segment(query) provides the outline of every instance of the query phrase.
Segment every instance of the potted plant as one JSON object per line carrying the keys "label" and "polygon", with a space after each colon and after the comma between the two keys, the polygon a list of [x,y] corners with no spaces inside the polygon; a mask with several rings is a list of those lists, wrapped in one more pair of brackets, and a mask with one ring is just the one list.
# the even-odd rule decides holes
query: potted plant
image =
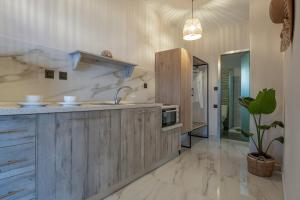
{"label": "potted plant", "polygon": [[[268,115],[274,112],[277,106],[275,94],[275,89],[264,89],[260,91],[255,99],[248,97],[239,98],[240,105],[247,109],[250,114],[253,118],[255,124],[256,130],[256,134],[252,133],[248,131],[239,129],[239,130],[245,137],[249,137],[253,142],[256,148],[257,152],[253,152],[248,154],[247,160],[248,164],[248,171],[253,174],[259,176],[264,177],[268,177],[272,176],[273,171],[275,164],[275,159],[268,154],[269,149],[273,142],[277,141],[283,144],[284,142],[284,137],[282,136],[272,139],[269,144],[265,147],[264,141],[264,137],[266,132],[273,128],[279,127],[284,128],[283,122],[279,121],[275,121],[270,124],[262,124],[262,115]],[[253,137],[256,135],[256,138]]]}

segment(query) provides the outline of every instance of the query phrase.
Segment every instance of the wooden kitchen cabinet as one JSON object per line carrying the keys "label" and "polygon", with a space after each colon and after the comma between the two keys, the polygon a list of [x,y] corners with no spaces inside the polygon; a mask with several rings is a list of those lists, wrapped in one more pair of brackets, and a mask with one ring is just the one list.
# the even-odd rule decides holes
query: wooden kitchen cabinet
{"label": "wooden kitchen cabinet", "polygon": [[144,168],[144,143],[145,123],[145,119],[144,117],[145,113],[145,109],[129,109],[121,111],[121,175],[122,181],[129,179],[142,172]]}
{"label": "wooden kitchen cabinet", "polygon": [[17,199],[34,199],[35,197],[35,146],[36,130],[35,115],[24,115],[22,116],[4,116],[0,117],[0,199]]}
{"label": "wooden kitchen cabinet", "polygon": [[121,144],[121,130],[120,123],[121,111],[117,110],[110,111],[94,111],[89,113],[88,118],[88,125],[89,129],[88,133],[89,137],[88,142],[88,157],[87,180],[86,189],[87,193],[86,197],[90,197],[98,194],[105,193],[112,187],[116,185],[120,182],[120,178]]}
{"label": "wooden kitchen cabinet", "polygon": [[192,131],[192,69],[192,57],[187,50],[181,48],[159,52],[155,54],[155,69],[156,91],[156,102],[162,103],[168,105],[179,105],[180,109],[180,121],[183,125],[181,130],[183,134],[184,133]]}
{"label": "wooden kitchen cabinet", "polygon": [[0,199],[8,199],[67,200],[87,200],[101,199],[134,180],[154,169],[162,164],[160,159],[171,154],[165,154],[161,157],[160,146],[165,142],[161,142],[161,107],[151,107],[149,108],[140,108],[116,110],[40,114],[27,116],[23,115],[8,117],[0,117],[0,138],[2,142],[0,148]]}
{"label": "wooden kitchen cabinet", "polygon": [[144,143],[144,163],[145,169],[149,169],[153,168],[159,159],[157,159],[157,155],[158,147],[160,144],[160,137],[159,139],[161,128],[161,109],[159,108],[152,108],[150,109],[146,109],[145,116],[145,122]]}
{"label": "wooden kitchen cabinet", "polygon": [[106,192],[111,187],[119,183],[120,179],[120,111],[99,111],[43,115],[39,115],[38,125],[39,123],[38,152],[38,199],[53,200],[58,200],[62,199],[71,200],[82,200]]}
{"label": "wooden kitchen cabinet", "polygon": [[122,179],[125,180],[131,177],[134,177],[144,171],[153,169],[158,161],[156,156],[158,143],[157,145],[159,135],[161,128],[161,108],[149,108],[147,109],[136,109],[124,110],[122,111],[121,122],[121,169]]}
{"label": "wooden kitchen cabinet", "polygon": [[65,199],[80,200],[85,198],[85,186],[87,179],[86,170],[87,172],[87,146],[88,148],[87,138],[88,134],[87,130],[87,112],[75,112],[73,113],[45,114],[40,114],[37,121],[38,125],[37,132],[38,130],[37,145],[37,199],[54,200]]}
{"label": "wooden kitchen cabinet", "polygon": [[159,158],[160,160],[164,160],[174,156],[174,155],[178,154],[178,153],[181,148],[181,142],[180,135],[181,137],[181,132],[180,128],[176,128],[168,131],[161,131],[161,139],[159,148]]}

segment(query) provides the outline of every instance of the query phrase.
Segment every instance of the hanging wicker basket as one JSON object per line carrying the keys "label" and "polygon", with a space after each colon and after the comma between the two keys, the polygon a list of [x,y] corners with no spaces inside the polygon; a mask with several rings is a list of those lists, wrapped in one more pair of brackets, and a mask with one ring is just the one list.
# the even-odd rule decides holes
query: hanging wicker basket
{"label": "hanging wicker basket", "polygon": [[275,159],[269,155],[268,158],[262,157],[258,157],[256,153],[249,153],[247,158],[248,166],[248,170],[251,174],[262,177],[270,177],[272,176],[275,164]]}

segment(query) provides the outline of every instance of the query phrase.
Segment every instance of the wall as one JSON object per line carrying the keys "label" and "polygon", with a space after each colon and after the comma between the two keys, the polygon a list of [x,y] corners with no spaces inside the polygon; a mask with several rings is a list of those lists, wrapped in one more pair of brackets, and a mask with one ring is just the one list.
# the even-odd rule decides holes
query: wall
{"label": "wall", "polygon": [[[251,96],[256,96],[261,89],[268,88],[273,88],[276,90],[277,108],[275,112],[270,116],[264,117],[263,123],[270,123],[276,120],[283,121],[283,66],[282,55],[280,52],[280,35],[281,25],[277,25],[272,23],[269,16],[269,10],[270,0],[250,0],[250,60],[251,66],[250,68]],[[279,161],[282,160],[283,148],[281,144],[276,143],[272,147],[271,154],[275,156]],[[273,129],[267,134],[266,140],[269,140],[275,137],[283,134],[283,130],[279,128]],[[253,122],[250,129],[254,130]]]}
{"label": "wall", "polygon": [[[76,95],[82,100],[111,100],[116,89],[123,85],[130,85],[135,89],[127,95],[127,100],[137,102],[154,102],[154,52],[181,46],[181,31],[171,27],[163,22],[160,16],[147,1],[131,0],[122,1],[116,0],[27,0],[0,0],[0,88],[1,92],[0,101],[21,101],[26,94],[40,94],[45,95],[47,100],[61,100],[63,95]],[[82,50],[97,54],[106,49],[111,50],[114,56],[119,59],[136,63],[140,66],[134,71],[133,77],[126,79],[120,76],[120,68],[89,66],[83,70],[75,71],[70,70],[70,60],[67,53],[77,50]],[[67,71],[69,75],[69,81],[47,80],[43,79],[43,71],[50,68],[59,71]],[[145,81],[149,86],[147,90],[142,87]]]}
{"label": "wall", "polygon": [[292,47],[285,53],[284,60],[284,85],[285,107],[285,132],[284,175],[285,200],[300,200],[300,195],[299,184],[300,176],[299,172],[300,166],[299,151],[300,153],[300,136],[299,132],[300,128],[300,110],[299,106],[300,92],[299,88],[300,82],[299,76],[300,74],[300,11],[300,2],[296,0],[295,3],[295,10],[296,12],[295,17],[296,21],[295,22],[294,39]]}
{"label": "wall", "polygon": [[218,75],[219,60],[221,55],[229,51],[248,49],[250,48],[249,39],[249,25],[247,21],[243,23],[236,23],[235,25],[231,25],[219,27],[215,27],[214,29],[204,29],[203,38],[195,42],[186,42],[184,43],[191,52],[196,56],[205,61],[209,63],[209,113],[210,129],[209,131],[210,135],[218,135],[220,129],[218,121],[220,117],[219,114],[219,109],[214,109],[212,104],[218,104],[218,98],[219,93],[213,90],[214,86],[219,86],[219,73]]}

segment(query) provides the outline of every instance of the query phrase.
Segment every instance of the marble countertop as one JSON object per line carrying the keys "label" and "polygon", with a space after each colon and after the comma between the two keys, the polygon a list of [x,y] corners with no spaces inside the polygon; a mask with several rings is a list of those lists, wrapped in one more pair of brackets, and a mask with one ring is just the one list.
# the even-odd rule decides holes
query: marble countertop
{"label": "marble countertop", "polygon": [[74,112],[94,111],[101,110],[111,110],[126,109],[141,108],[160,107],[163,105],[159,103],[126,103],[118,105],[113,105],[106,102],[85,102],[80,105],[82,106],[61,106],[56,103],[49,103],[47,106],[43,107],[22,107],[15,103],[0,102],[0,116],[9,115],[33,114],[52,113]]}

